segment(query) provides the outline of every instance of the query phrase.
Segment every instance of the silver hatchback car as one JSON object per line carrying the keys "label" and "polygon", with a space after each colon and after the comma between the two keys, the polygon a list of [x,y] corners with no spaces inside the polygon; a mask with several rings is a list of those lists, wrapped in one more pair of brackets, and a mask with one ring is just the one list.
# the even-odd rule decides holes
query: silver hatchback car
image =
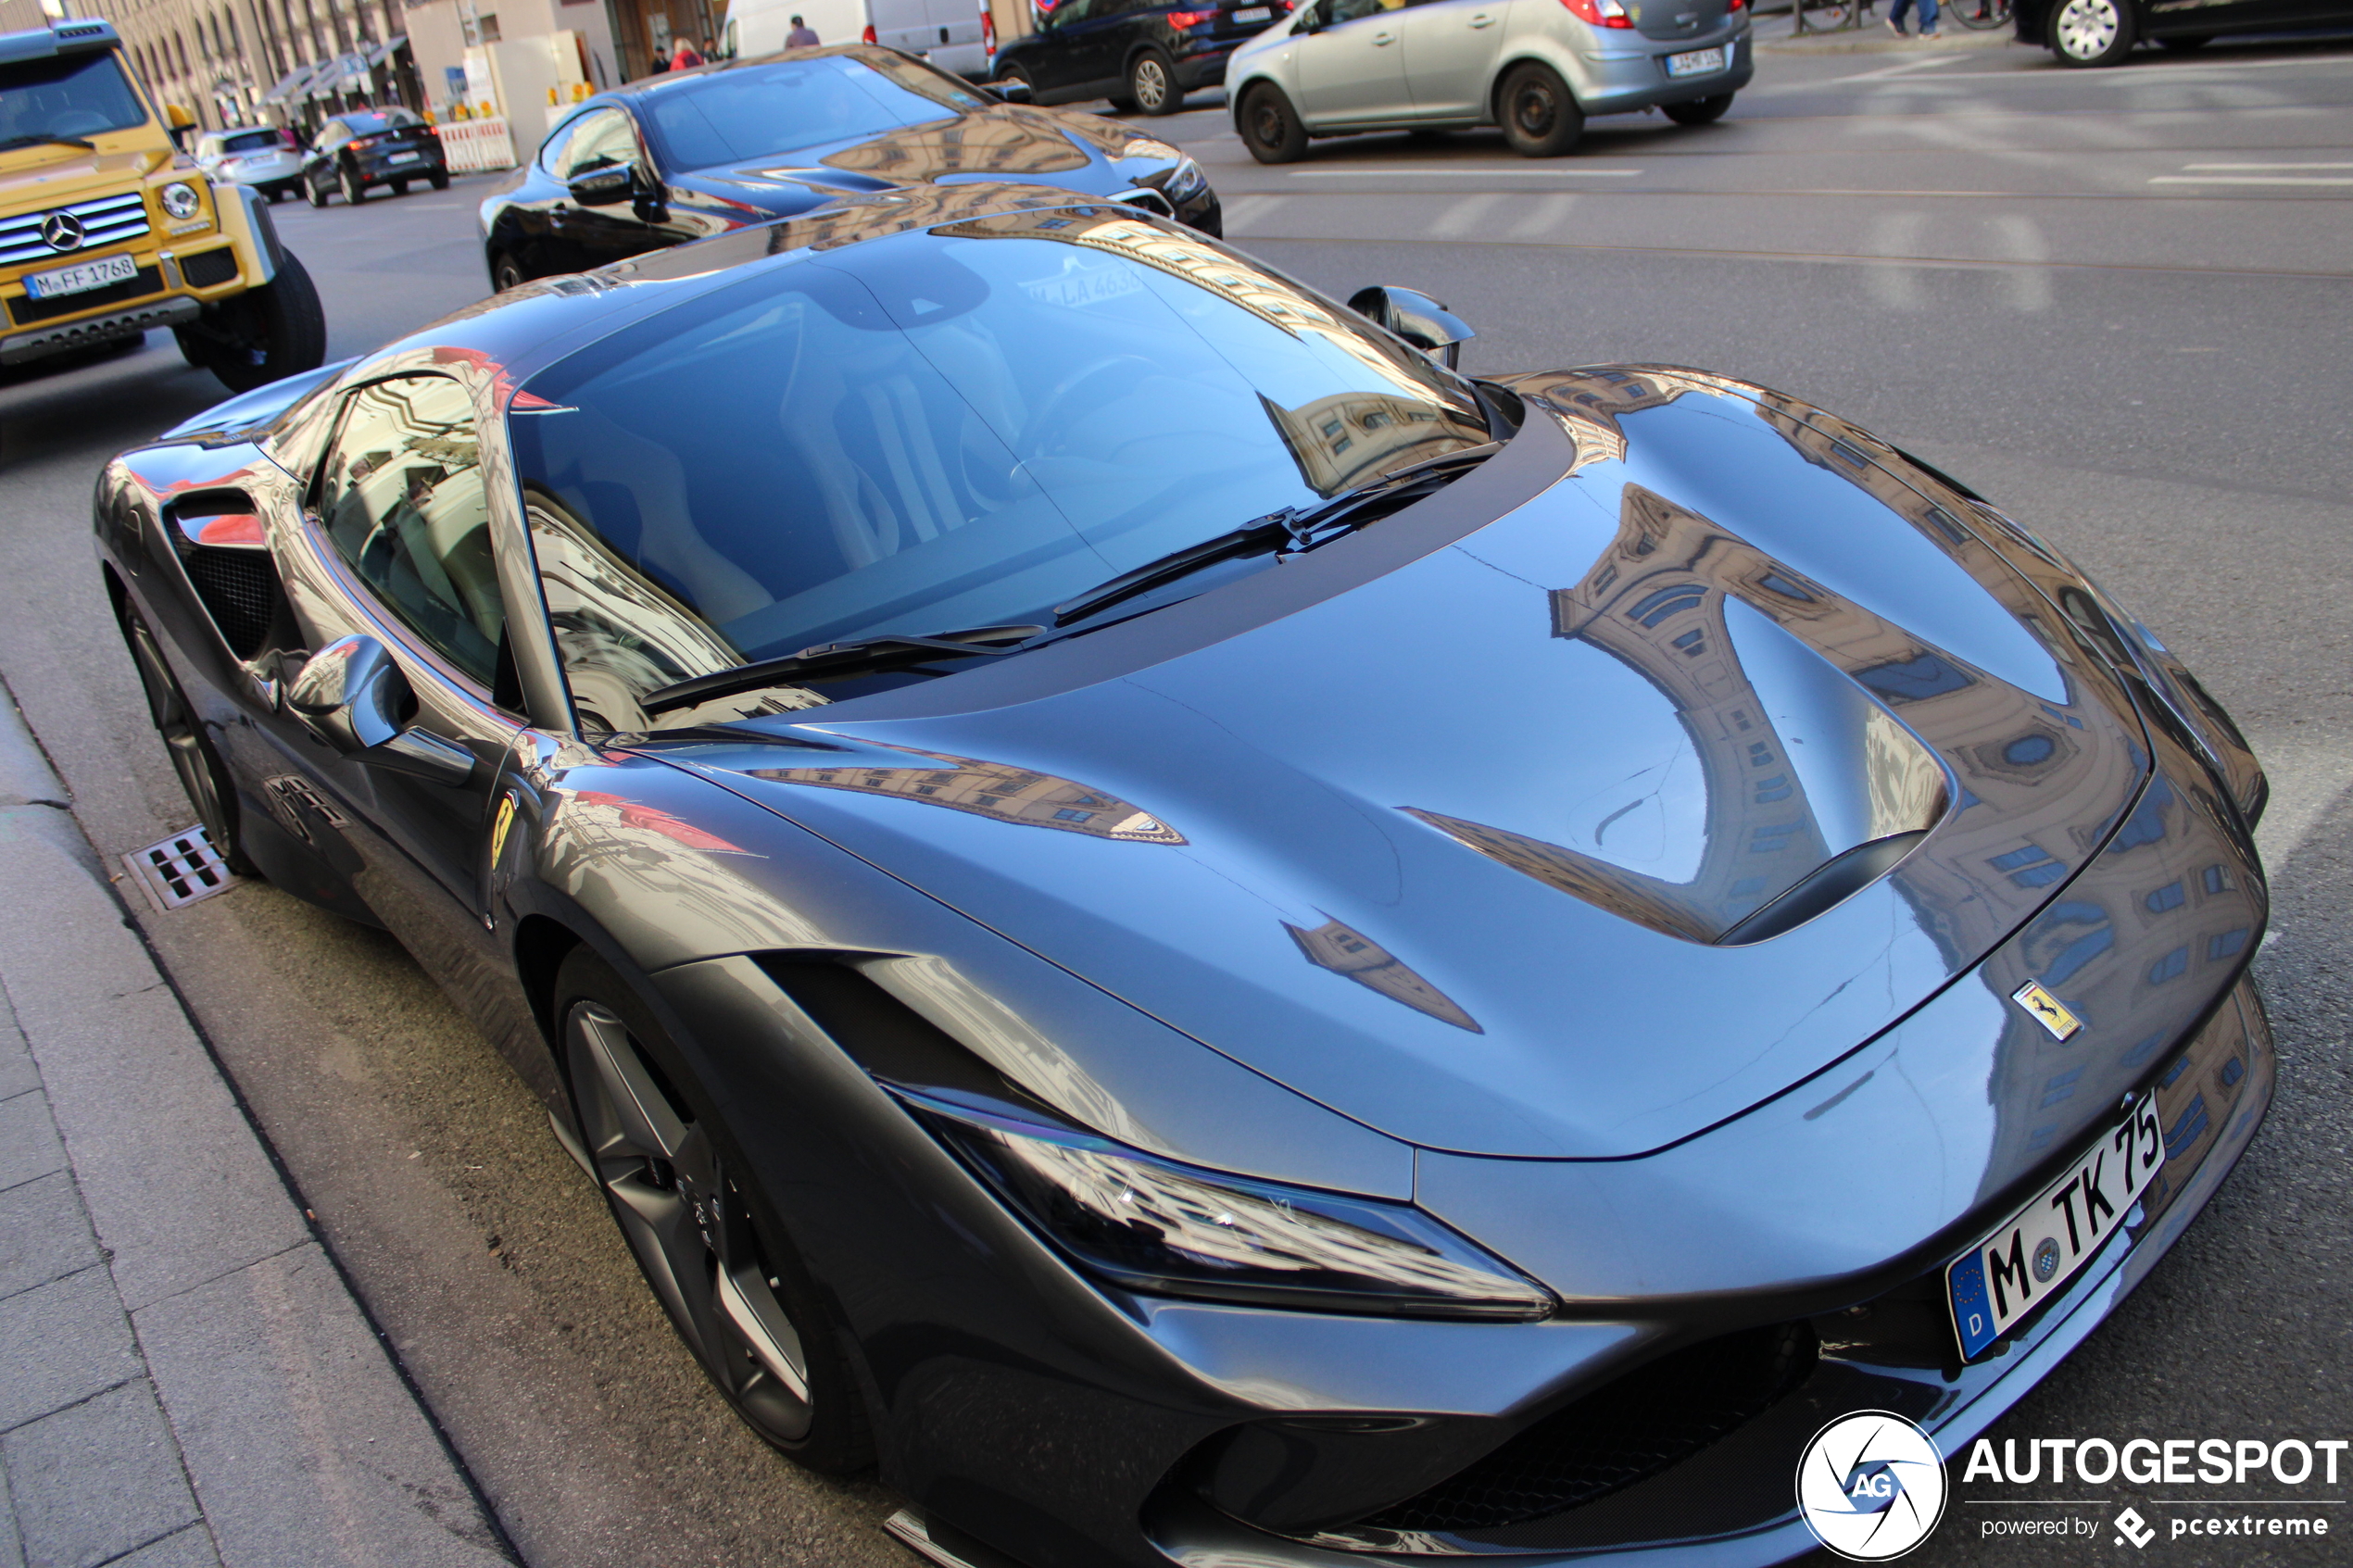
{"label": "silver hatchback car", "polygon": [[194,155],[196,161],[216,182],[254,186],[272,202],[296,193],[300,184],[303,158],[283,132],[270,126],[234,128],[200,136]]}
{"label": "silver hatchback car", "polygon": [[1680,124],[1704,124],[1720,118],[1754,73],[1747,0],[1315,0],[1237,50],[1227,69],[1229,102],[1237,131],[1258,160],[1273,164],[1301,157],[1310,138],[1369,131],[1435,130],[1499,124],[1513,149],[1530,157],[1558,157],[1576,144],[1588,116],[1657,107]]}

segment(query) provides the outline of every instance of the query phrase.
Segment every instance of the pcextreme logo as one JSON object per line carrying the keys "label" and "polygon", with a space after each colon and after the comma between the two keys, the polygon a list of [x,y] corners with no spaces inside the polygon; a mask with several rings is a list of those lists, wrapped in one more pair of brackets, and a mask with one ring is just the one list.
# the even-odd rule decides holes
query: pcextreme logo
{"label": "pcextreme logo", "polygon": [[1855,1562],[1883,1562],[1904,1555],[1925,1539],[1942,1517],[1946,1500],[1946,1479],[1941,1454],[1927,1433],[1909,1420],[1891,1412],[1866,1410],[1834,1420],[1815,1435],[1801,1457],[1796,1480],[1797,1503],[1809,1528],[1828,1550]]}

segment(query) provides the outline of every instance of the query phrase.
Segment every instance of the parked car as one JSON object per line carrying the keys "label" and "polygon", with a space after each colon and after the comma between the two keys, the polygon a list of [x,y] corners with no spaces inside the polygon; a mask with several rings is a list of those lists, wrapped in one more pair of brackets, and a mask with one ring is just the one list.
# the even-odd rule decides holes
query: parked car
{"label": "parked car", "polygon": [[1702,125],[1721,118],[1755,73],[1745,0],[1691,0],[1687,6],[1663,6],[1614,0],[1434,0],[1408,6],[1398,0],[1314,0],[1289,21],[1243,45],[1228,67],[1229,107],[1238,132],[1259,162],[1277,163],[1301,158],[1311,138],[1373,131],[1447,130],[1497,124],[1514,150],[1529,157],[1557,157],[1574,146],[1589,116],[1657,108],[1679,125]]}
{"label": "parked car", "polygon": [[405,194],[411,182],[428,182],[434,190],[447,190],[449,181],[443,146],[433,127],[409,109],[393,107],[379,110],[348,112],[327,119],[314,137],[305,157],[302,179],[308,199],[314,207],[325,207],[332,194],[340,192],[347,205],[359,206],[371,187],[387,184],[396,195]]}
{"label": "parked car", "polygon": [[290,132],[272,127],[241,127],[201,134],[197,139],[194,154],[196,162],[216,183],[252,186],[273,203],[296,193],[301,187],[303,157]]}
{"label": "parked car", "polygon": [[2019,40],[2048,48],[2063,65],[2095,68],[2119,63],[2138,43],[2153,43],[2171,50],[2196,50],[2221,35],[2283,31],[2353,21],[2353,5],[2345,0],[2208,0],[2192,6],[2161,0],[2016,0],[2012,17]]}
{"label": "parked car", "polygon": [[1264,32],[1290,12],[1289,0],[1212,0],[1197,6],[1145,0],[1061,0],[1050,9],[1038,12],[1036,32],[998,44],[991,72],[993,81],[1026,83],[1038,102],[1053,103],[1109,98],[1116,108],[1156,115],[1176,113],[1188,93],[1224,82],[1229,59],[1243,42]]}
{"label": "parked car", "polygon": [[926,60],[939,69],[976,82],[988,76],[988,10],[986,0],[730,0],[721,48],[727,57],[749,59],[783,51],[787,47],[793,16],[799,16],[824,44],[862,43],[893,48]]}
{"label": "parked car", "polygon": [[502,290],[534,278],[596,268],[645,252],[811,210],[850,195],[986,178],[1013,179],[1142,206],[1214,235],[1220,229],[1219,201],[1197,163],[1175,148],[1095,117],[1017,105],[895,50],[849,44],[654,76],[587,100],[551,132],[533,157],[481,205],[479,224],[493,285]]}
{"label": "parked car", "polygon": [[1809,403],[1708,372],[1637,364],[1469,378],[1444,363],[1469,330],[1433,300],[1376,287],[1343,307],[1172,220],[1035,187],[980,182],[888,192],[500,296],[284,391],[228,405],[109,464],[94,494],[101,567],[161,734],[216,848],[299,897],[392,929],[531,1085],[721,1399],[780,1451],[824,1472],[873,1463],[909,1503],[891,1524],[936,1562],[1150,1565],[1649,1561],[1752,1568],[1813,1547],[1792,1485],[1814,1433],[1850,1411],[1901,1411],[1957,1455],[2093,1332],[2184,1232],[2256,1135],[2276,1066],[2248,970],[2266,925],[2261,771],[2219,706],[2065,557],[1962,484]]}

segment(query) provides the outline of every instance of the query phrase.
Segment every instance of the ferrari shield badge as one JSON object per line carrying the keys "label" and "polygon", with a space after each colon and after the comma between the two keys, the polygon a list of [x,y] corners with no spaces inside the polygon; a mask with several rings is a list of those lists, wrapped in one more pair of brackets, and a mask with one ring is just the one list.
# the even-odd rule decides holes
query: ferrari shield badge
{"label": "ferrari shield badge", "polygon": [[2030,981],[2014,992],[2011,998],[2047,1031],[2055,1040],[2065,1042],[2082,1028],[2082,1021],[2038,982]]}
{"label": "ferrari shield badge", "polygon": [[490,843],[490,863],[494,868],[498,864],[516,812],[515,796],[510,792],[502,796],[497,806]]}

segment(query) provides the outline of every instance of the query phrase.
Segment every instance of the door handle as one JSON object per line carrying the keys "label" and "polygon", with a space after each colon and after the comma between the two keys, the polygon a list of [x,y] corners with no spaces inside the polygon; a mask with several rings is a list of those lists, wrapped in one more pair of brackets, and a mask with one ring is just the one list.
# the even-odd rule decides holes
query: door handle
{"label": "door handle", "polygon": [[1495,19],[1491,14],[1481,13],[1471,18],[1468,25],[1473,29],[1483,29],[1491,25]]}
{"label": "door handle", "polygon": [[1387,31],[1381,31],[1371,36],[1370,43],[1376,47],[1382,47],[1386,46],[1394,41],[1394,35]]}

